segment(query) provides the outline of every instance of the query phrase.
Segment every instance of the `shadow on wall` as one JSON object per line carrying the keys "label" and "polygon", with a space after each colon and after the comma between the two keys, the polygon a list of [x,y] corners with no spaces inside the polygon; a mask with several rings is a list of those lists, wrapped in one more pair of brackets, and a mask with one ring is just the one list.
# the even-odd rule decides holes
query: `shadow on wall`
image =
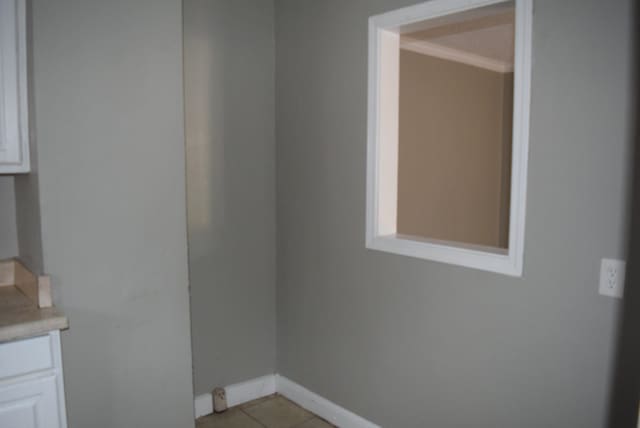
{"label": "shadow on wall", "polygon": [[[639,417],[640,379],[640,86],[638,82],[640,63],[640,56],[638,52],[640,45],[640,30],[634,25],[635,32],[633,43],[633,68],[634,86],[632,90],[635,95],[632,106],[631,118],[635,117],[635,128],[632,134],[635,138],[631,198],[632,196],[627,272],[622,313],[619,326],[618,341],[612,386],[610,397],[608,424],[608,428],[640,427]],[[636,23],[640,17],[640,7],[634,4],[634,15]]]}

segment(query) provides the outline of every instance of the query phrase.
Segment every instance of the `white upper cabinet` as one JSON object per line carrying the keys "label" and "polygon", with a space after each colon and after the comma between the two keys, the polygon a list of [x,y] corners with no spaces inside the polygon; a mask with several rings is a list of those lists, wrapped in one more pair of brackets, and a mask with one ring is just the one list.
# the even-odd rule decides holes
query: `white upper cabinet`
{"label": "white upper cabinet", "polygon": [[25,0],[0,0],[0,174],[26,173],[30,171],[27,83],[26,20]]}

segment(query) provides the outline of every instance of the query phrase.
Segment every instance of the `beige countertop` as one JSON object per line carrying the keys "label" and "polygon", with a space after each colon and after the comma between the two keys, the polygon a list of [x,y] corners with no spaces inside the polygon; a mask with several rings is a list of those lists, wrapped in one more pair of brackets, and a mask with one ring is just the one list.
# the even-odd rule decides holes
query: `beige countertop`
{"label": "beige countertop", "polygon": [[68,329],[68,321],[66,317],[54,307],[40,308],[20,290],[14,286],[2,286],[0,289],[0,342],[41,335],[53,330]]}
{"label": "beige countertop", "polygon": [[68,320],[62,313],[52,306],[50,281],[48,276],[36,276],[30,271],[17,259],[0,260],[0,342],[42,335],[54,330],[68,329]]}

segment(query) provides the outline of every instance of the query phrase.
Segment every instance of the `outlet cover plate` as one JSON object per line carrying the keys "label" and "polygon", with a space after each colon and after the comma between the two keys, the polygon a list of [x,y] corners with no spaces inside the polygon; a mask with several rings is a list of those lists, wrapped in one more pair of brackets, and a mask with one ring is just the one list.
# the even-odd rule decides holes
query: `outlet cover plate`
{"label": "outlet cover plate", "polygon": [[624,290],[625,270],[625,261],[613,259],[602,259],[600,271],[599,292],[601,295],[618,298],[622,298]]}

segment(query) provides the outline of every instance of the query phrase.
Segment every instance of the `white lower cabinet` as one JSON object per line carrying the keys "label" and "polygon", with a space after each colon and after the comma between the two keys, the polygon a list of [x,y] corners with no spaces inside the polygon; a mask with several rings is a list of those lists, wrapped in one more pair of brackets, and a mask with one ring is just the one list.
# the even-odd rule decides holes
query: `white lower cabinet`
{"label": "white lower cabinet", "polygon": [[[54,331],[45,336],[38,337],[0,344],[0,367],[7,369],[0,380],[0,428],[66,428],[66,416],[60,350],[59,331]],[[43,361],[51,361],[51,364],[43,364]],[[21,367],[20,362],[24,363]]]}
{"label": "white lower cabinet", "polygon": [[54,374],[49,376],[4,386],[0,390],[0,426],[4,428],[29,428],[60,427],[56,388],[56,380]]}

